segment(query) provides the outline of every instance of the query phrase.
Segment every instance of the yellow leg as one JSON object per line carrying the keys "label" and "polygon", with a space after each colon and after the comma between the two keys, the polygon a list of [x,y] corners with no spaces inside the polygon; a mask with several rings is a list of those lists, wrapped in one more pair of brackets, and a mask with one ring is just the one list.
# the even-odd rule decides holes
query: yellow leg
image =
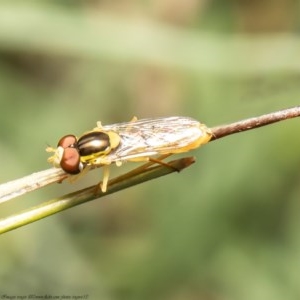
{"label": "yellow leg", "polygon": [[180,171],[167,163],[166,163],[161,160],[171,155],[173,154],[164,154],[166,155],[162,155],[156,159],[153,159],[149,157],[147,158],[148,162],[145,164],[117,177],[111,179],[108,183],[108,185],[114,184],[122,181],[126,179],[139,174],[145,170],[146,169],[155,164],[160,164],[168,168],[170,168],[177,171]]}
{"label": "yellow leg", "polygon": [[[149,157],[144,160],[147,160],[148,162],[139,167],[136,168],[131,171],[127,172],[124,176],[129,177],[139,173],[144,170],[153,165],[154,164],[160,164],[166,167],[168,167],[174,169],[174,167],[162,161],[164,159],[168,157],[173,154],[166,154],[162,155],[157,158],[151,158]],[[110,165],[103,165],[103,179],[100,183],[96,185],[96,189],[95,193],[97,193],[99,189],[99,187],[104,194],[107,190],[108,184],[111,184],[115,182],[114,179],[113,179],[108,182],[109,178],[109,169]],[[120,180],[120,176],[116,178],[118,182]],[[178,171],[177,168],[176,171]],[[121,177],[123,176],[122,174]]]}
{"label": "yellow leg", "polygon": [[132,172],[137,173],[149,167],[154,164],[160,164],[171,168],[174,169],[173,167],[162,161],[164,159],[172,155],[172,154],[168,153],[170,154],[165,154],[160,156],[157,158],[152,158],[148,157],[147,160],[148,162],[139,167],[135,168]]}
{"label": "yellow leg", "polygon": [[107,187],[109,176],[109,167],[110,166],[106,165],[104,166],[103,167],[103,179],[101,183],[100,182],[100,187],[102,192],[105,193],[107,189]]}
{"label": "yellow leg", "polygon": [[[169,164],[162,161],[162,159],[164,159],[173,154],[166,154],[154,159],[153,159],[149,157],[147,158],[148,162],[124,174],[112,179],[109,181],[109,185],[117,182],[124,179],[135,175],[140,173],[141,172],[154,164],[160,164],[170,168],[174,169],[174,167],[169,165]],[[177,168],[176,171],[178,171]]]}

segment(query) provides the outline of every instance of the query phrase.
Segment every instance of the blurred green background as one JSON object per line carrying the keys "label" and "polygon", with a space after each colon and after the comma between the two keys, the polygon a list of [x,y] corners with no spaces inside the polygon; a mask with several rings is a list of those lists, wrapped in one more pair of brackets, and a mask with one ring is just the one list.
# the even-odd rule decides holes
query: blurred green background
{"label": "blurred green background", "polygon": [[[60,137],[69,133],[80,134],[94,127],[99,119],[104,124],[128,121],[134,116],[140,118],[179,115],[191,116],[210,126],[220,125],[299,104],[300,94],[300,1],[275,0],[257,1],[238,0],[224,1],[209,0],[97,1],[6,1],[0,0],[0,97],[1,113],[0,124],[1,182],[6,182],[49,167],[45,150],[47,144],[55,146]],[[193,152],[197,159],[195,165],[181,173],[168,176],[77,207],[0,236],[0,299],[12,296],[81,296],[85,299],[188,299],[219,300],[300,299],[300,144],[298,140],[299,120],[295,119],[215,141]],[[45,201],[100,181],[102,170],[96,170],[75,184],[56,184],[1,205],[0,217],[4,217]],[[113,175],[135,167],[133,162],[121,168],[113,167]]]}

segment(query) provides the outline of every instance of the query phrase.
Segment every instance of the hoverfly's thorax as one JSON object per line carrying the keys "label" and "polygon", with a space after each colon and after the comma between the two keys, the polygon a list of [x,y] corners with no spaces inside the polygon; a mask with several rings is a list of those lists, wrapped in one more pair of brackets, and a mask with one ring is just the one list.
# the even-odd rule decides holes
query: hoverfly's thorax
{"label": "hoverfly's thorax", "polygon": [[100,154],[104,154],[110,151],[110,140],[108,134],[101,132],[94,131],[86,134],[79,138],[77,142],[77,146],[80,154],[80,156],[88,156]]}
{"label": "hoverfly's thorax", "polygon": [[77,146],[79,153],[81,157],[81,161],[86,162],[92,161],[93,159],[97,159],[98,157],[103,156],[111,152],[115,148],[119,145],[119,139],[116,143],[114,136],[111,132],[96,131],[92,131],[85,134],[79,138],[77,142]]}

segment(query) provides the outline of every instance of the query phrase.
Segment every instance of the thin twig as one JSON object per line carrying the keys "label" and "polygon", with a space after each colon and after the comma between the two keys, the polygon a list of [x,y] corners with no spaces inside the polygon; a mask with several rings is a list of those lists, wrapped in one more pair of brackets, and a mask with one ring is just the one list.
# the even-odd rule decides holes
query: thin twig
{"label": "thin twig", "polygon": [[269,125],[273,123],[293,118],[300,116],[300,106],[294,107],[266,114],[260,116],[247,119],[226,125],[223,125],[211,128],[213,133],[213,137],[210,141],[215,140],[231,134],[237,133],[253,129],[264,126]]}
{"label": "thin twig", "polygon": [[27,193],[43,187],[53,183],[61,181],[69,176],[69,175],[65,173],[62,169],[56,168],[51,168],[46,170],[34,173],[18,179],[5,183],[0,185],[0,204],[7,201]]}

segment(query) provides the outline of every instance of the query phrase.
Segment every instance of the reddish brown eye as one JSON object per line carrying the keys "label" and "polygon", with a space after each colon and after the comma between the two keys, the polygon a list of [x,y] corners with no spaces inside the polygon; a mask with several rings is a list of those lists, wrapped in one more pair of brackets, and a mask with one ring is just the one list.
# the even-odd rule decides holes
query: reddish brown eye
{"label": "reddish brown eye", "polygon": [[65,149],[66,148],[71,147],[75,147],[77,143],[77,138],[73,135],[67,135],[63,137],[59,140],[57,147],[59,147],[59,146]]}
{"label": "reddish brown eye", "polygon": [[76,174],[80,173],[80,167],[79,169],[80,163],[80,156],[78,150],[75,148],[65,148],[61,160],[60,165],[63,170],[67,173],[72,174]]}

